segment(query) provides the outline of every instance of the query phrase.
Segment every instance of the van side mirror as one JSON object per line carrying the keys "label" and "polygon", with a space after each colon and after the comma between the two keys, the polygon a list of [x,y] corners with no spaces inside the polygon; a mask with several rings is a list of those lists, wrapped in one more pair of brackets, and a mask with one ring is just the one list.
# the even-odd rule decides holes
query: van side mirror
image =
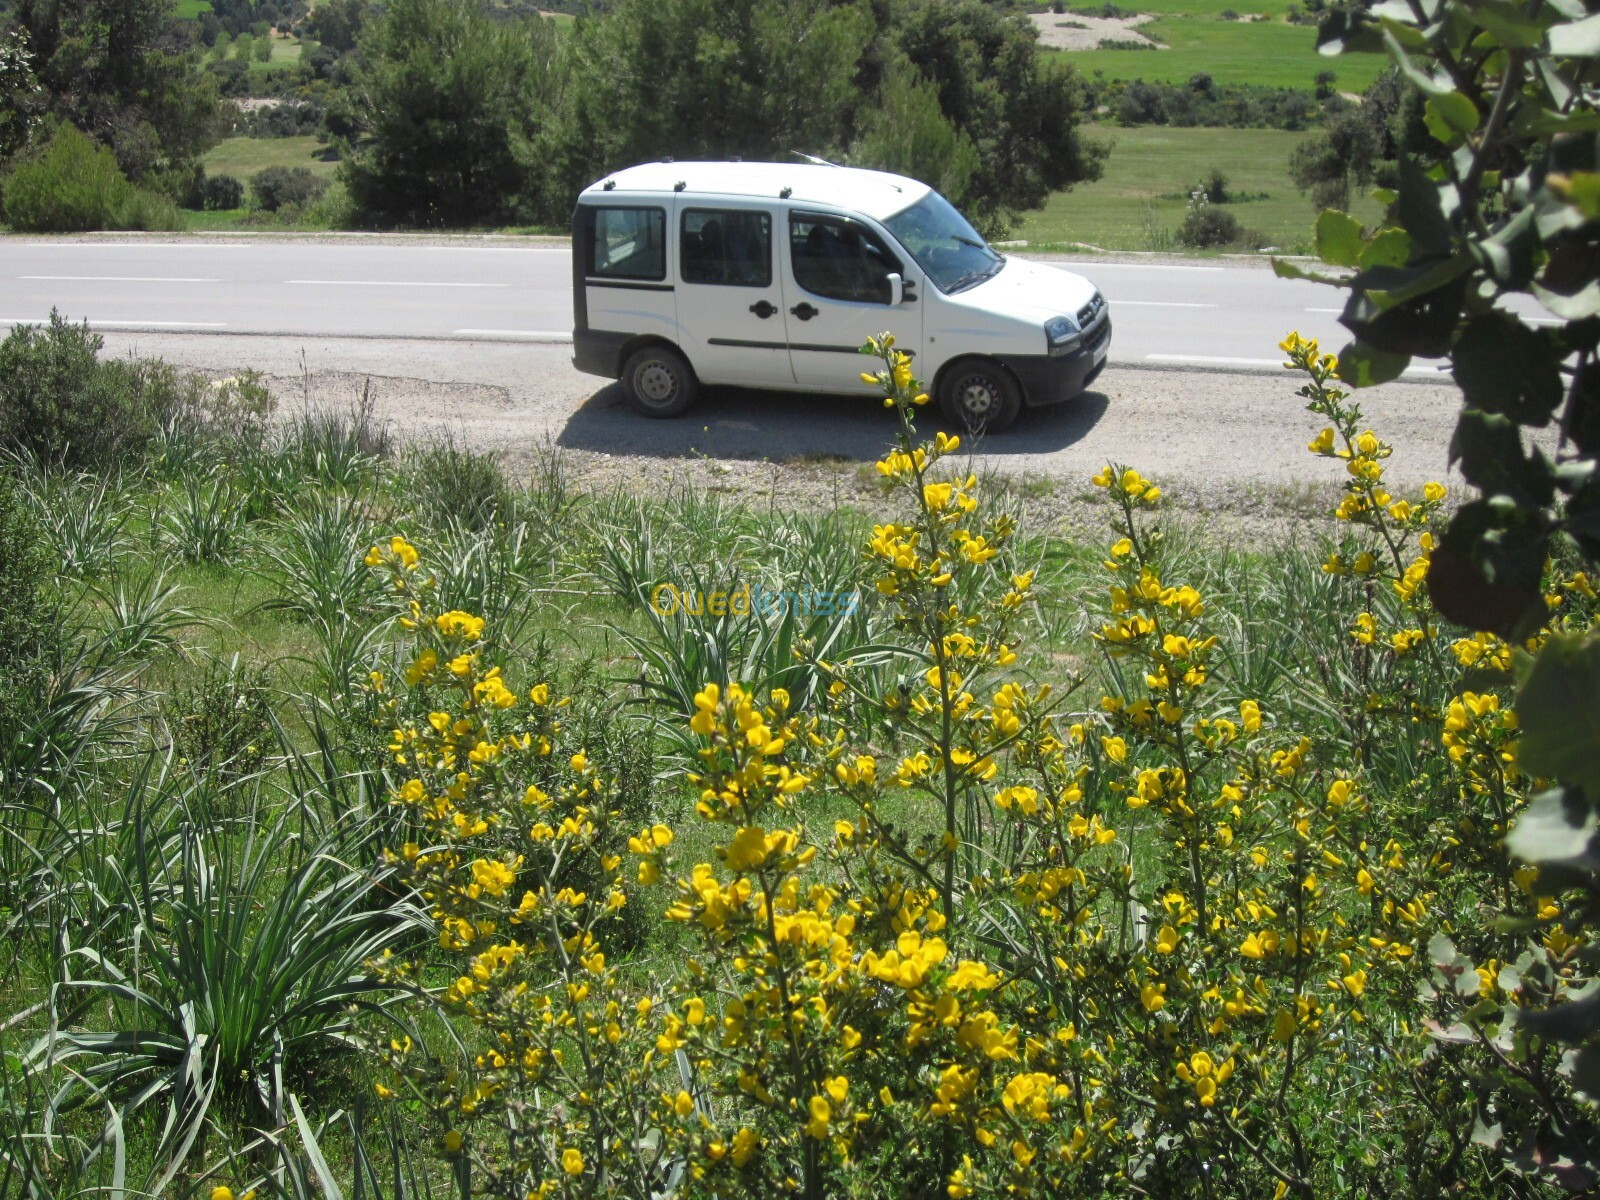
{"label": "van side mirror", "polygon": [[886,275],[886,279],[889,285],[890,293],[889,306],[898,306],[903,303],[905,294],[905,286],[903,278],[899,273],[891,272]]}

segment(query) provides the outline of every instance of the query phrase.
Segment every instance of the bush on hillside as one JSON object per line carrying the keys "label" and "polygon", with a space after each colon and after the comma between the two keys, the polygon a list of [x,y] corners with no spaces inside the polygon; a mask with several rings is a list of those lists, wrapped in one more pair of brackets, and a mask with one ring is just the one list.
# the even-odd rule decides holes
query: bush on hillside
{"label": "bush on hillside", "polygon": [[134,229],[181,229],[182,218],[172,200],[134,187],[123,174],[111,152],[71,125],[62,125],[45,146],[18,164],[4,182],[4,216],[15,230],[27,232],[75,232]]}
{"label": "bush on hillside", "polygon": [[1207,204],[1191,209],[1177,233],[1177,240],[1181,244],[1198,248],[1219,248],[1248,245],[1259,240],[1256,234],[1243,228],[1237,218],[1225,209]]}
{"label": "bush on hillside", "polygon": [[290,206],[300,207],[315,202],[327,191],[330,183],[304,167],[291,167],[274,166],[257,173],[251,179],[251,187],[261,208],[275,212]]}
{"label": "bush on hillside", "polygon": [[84,324],[73,325],[53,311],[46,327],[17,325],[0,345],[0,448],[16,451],[49,465],[77,469],[97,469],[116,465],[146,448],[159,431],[164,417],[178,405],[181,393],[180,379],[173,370],[157,360],[99,360],[104,341]]}
{"label": "bush on hillside", "polygon": [[110,228],[116,213],[126,204],[133,189],[110,151],[70,125],[62,125],[42,150],[19,164],[5,181],[4,198],[6,220],[14,229],[31,232],[77,232]]}
{"label": "bush on hillside", "polygon": [[208,211],[223,211],[236,209],[243,206],[245,195],[245,187],[239,179],[231,175],[208,176],[200,187],[200,199],[201,207]]}

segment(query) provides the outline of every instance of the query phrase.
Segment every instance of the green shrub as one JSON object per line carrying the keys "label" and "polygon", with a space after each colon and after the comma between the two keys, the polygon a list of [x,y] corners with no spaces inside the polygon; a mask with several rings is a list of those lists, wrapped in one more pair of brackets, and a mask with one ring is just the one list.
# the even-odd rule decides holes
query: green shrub
{"label": "green shrub", "polygon": [[173,369],[155,360],[99,361],[103,340],[89,330],[87,324],[73,325],[53,311],[48,326],[16,326],[0,346],[0,446],[21,452],[47,465],[76,469],[96,469],[114,465],[144,450],[156,435],[166,415],[180,402],[183,380]]}
{"label": "green shrub", "polygon": [[251,187],[261,208],[274,212],[288,206],[303,206],[314,202],[328,190],[328,181],[316,175],[307,168],[274,166],[257,173],[251,178]]}
{"label": "green shrub", "polygon": [[184,228],[177,204],[170,197],[134,187],[121,172],[112,153],[72,126],[62,125],[42,150],[21,162],[4,181],[4,211],[6,221],[17,230],[27,232],[79,232],[101,230],[172,230]]}
{"label": "green shrub", "polygon": [[42,669],[42,663],[59,611],[52,589],[46,583],[56,577],[40,527],[23,491],[9,475],[0,471],[0,645],[6,648],[7,668],[0,676],[0,725],[10,727]]}
{"label": "green shrub", "polygon": [[234,210],[241,207],[244,201],[245,191],[243,183],[236,177],[229,175],[218,175],[205,178],[200,190],[200,199],[201,207],[208,211]]}
{"label": "green shrub", "polygon": [[134,189],[121,172],[111,151],[70,125],[62,125],[39,154],[18,164],[6,181],[4,192],[5,218],[16,230],[31,232],[73,232],[111,228],[116,214],[128,201]]}
{"label": "green shrub", "polygon": [[174,691],[167,710],[173,748],[191,769],[215,769],[231,775],[248,775],[260,769],[273,738],[271,694],[267,669],[244,662],[236,655],[227,661],[214,660],[197,680]]}
{"label": "green shrub", "polygon": [[1217,248],[1246,245],[1258,239],[1249,231],[1245,230],[1233,214],[1219,207],[1207,204],[1191,209],[1177,233],[1177,241],[1182,244],[1199,248]]}
{"label": "green shrub", "polygon": [[435,527],[443,527],[454,520],[471,529],[487,529],[504,513],[510,498],[510,491],[503,473],[493,454],[458,445],[452,438],[447,438],[415,450],[409,465],[409,492],[416,512]]}
{"label": "green shrub", "polygon": [[122,204],[118,207],[107,227],[119,230],[162,231],[182,230],[186,225],[180,209],[174,200],[164,195],[139,189],[131,189]]}

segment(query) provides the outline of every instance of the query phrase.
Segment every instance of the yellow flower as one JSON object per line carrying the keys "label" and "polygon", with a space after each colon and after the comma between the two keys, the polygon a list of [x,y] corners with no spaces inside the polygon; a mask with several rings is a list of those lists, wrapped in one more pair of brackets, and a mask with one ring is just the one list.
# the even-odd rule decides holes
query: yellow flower
{"label": "yellow flower", "polygon": [[444,1133],[443,1144],[445,1153],[449,1155],[459,1154],[462,1148],[463,1140],[461,1132],[457,1130],[451,1130]]}
{"label": "yellow flower", "polygon": [[212,1200],[234,1200],[234,1194],[230,1188],[226,1186],[217,1186],[212,1189],[210,1196]]}
{"label": "yellow flower", "polygon": [[810,1100],[808,1106],[809,1120],[803,1129],[806,1136],[819,1140],[827,1138],[832,1110],[827,1098],[815,1094]]}
{"label": "yellow flower", "polygon": [[562,1154],[562,1170],[569,1176],[578,1176],[584,1171],[584,1158],[578,1149],[570,1147],[564,1150]]}
{"label": "yellow flower", "polygon": [[732,1145],[732,1160],[735,1166],[739,1168],[745,1167],[754,1155],[759,1146],[759,1139],[752,1129],[743,1126],[735,1135]]}
{"label": "yellow flower", "polygon": [[1169,925],[1163,925],[1159,931],[1156,940],[1156,949],[1159,954],[1169,954],[1175,951],[1179,943],[1179,933]]}
{"label": "yellow flower", "polygon": [[1152,1013],[1160,1011],[1166,1005],[1165,985],[1152,983],[1144,986],[1141,990],[1141,1001],[1145,1009]]}

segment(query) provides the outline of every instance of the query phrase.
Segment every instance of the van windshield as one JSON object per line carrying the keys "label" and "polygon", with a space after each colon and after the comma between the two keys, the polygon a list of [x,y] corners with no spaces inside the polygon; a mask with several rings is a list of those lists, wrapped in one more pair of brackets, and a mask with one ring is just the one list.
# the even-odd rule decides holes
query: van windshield
{"label": "van windshield", "polygon": [[958,292],[990,278],[1004,266],[1005,258],[990,248],[962,215],[940,194],[930,191],[924,198],[885,221],[886,226],[928,275],[938,289],[945,293]]}

